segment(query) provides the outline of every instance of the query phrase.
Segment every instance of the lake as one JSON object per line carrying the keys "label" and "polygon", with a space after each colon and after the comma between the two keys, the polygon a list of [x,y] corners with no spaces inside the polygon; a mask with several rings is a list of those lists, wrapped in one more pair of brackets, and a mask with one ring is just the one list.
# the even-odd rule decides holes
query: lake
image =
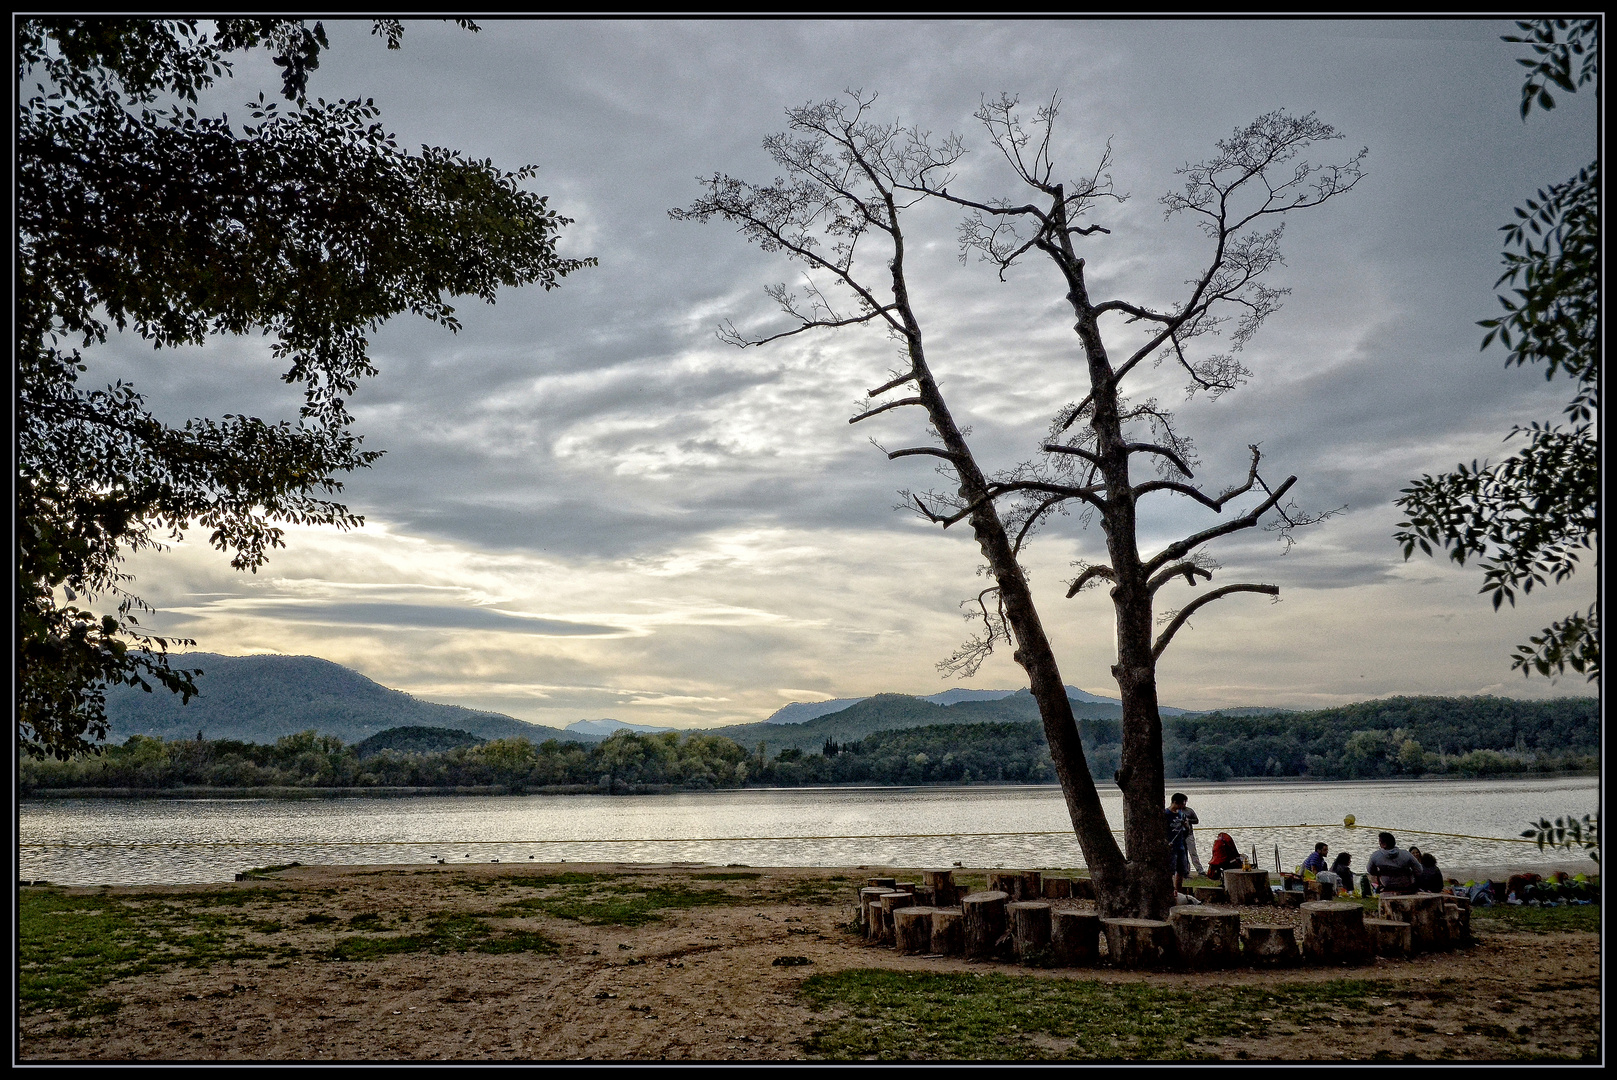
{"label": "lake", "polygon": [[[339,864],[598,861],[827,866],[873,865],[1074,868],[1084,865],[1058,788],[1051,786],[970,786],[966,787],[761,789],[646,796],[519,796],[240,800],[75,799],[26,801],[19,805],[19,878],[73,885],[225,882],[249,867],[282,863]],[[1594,865],[1580,854],[1542,852],[1517,837],[1533,820],[1598,811],[1598,778],[1182,784],[1202,822],[1196,833],[1204,862],[1217,831],[1228,831],[1260,866],[1273,867],[1278,844],[1282,866],[1291,870],[1318,840],[1352,853],[1361,871],[1383,828],[1437,856],[1440,867]],[[1121,795],[1103,787],[1102,799],[1114,828],[1121,825]],[[1350,813],[1358,828],[1342,826]]]}

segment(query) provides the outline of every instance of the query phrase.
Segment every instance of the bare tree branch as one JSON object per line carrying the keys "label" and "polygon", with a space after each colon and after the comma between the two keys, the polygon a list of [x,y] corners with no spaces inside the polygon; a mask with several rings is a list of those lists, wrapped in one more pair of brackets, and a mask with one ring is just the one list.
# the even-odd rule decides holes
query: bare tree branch
{"label": "bare tree branch", "polygon": [[1066,597],[1070,599],[1079,593],[1094,580],[1102,579],[1116,582],[1116,575],[1111,567],[1103,564],[1097,564],[1086,567],[1070,584]]}
{"label": "bare tree branch", "polygon": [[883,412],[904,406],[915,405],[924,405],[923,398],[915,396],[889,402],[875,408],[866,411],[849,419],[848,424],[854,424]]}
{"label": "bare tree branch", "polygon": [[1152,649],[1152,660],[1157,660],[1180,628],[1185,625],[1189,617],[1198,609],[1214,601],[1232,593],[1247,592],[1279,596],[1278,586],[1263,584],[1247,584],[1243,583],[1223,586],[1197,598],[1179,612],[1168,626],[1158,637]]}

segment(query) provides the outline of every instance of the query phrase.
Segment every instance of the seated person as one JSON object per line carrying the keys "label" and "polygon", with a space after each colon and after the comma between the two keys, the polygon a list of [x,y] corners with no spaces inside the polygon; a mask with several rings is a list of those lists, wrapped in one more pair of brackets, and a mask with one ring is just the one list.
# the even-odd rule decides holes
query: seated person
{"label": "seated person", "polygon": [[1437,893],[1442,892],[1444,885],[1444,879],[1438,867],[1435,857],[1429,853],[1423,853],[1420,858],[1422,869],[1416,874],[1415,881],[1416,892]]}
{"label": "seated person", "polygon": [[1316,876],[1328,869],[1325,857],[1328,853],[1328,844],[1321,842],[1315,845],[1314,851],[1309,854],[1302,863],[1302,870],[1305,874],[1311,873]]}
{"label": "seated person", "polygon": [[1242,859],[1232,837],[1226,832],[1217,833],[1207,867],[1208,876],[1215,880],[1221,880],[1222,871],[1231,866],[1238,867],[1242,865]]}
{"label": "seated person", "polygon": [[1351,867],[1351,857],[1349,853],[1344,852],[1337,855],[1331,867],[1331,871],[1342,881],[1338,891],[1351,897],[1354,890],[1353,886],[1354,880],[1353,871]]}
{"label": "seated person", "polygon": [[1407,852],[1397,848],[1395,836],[1387,831],[1379,834],[1379,849],[1371,855],[1367,865],[1367,872],[1377,894],[1394,895],[1406,895],[1416,892],[1415,877],[1422,868],[1420,863]]}

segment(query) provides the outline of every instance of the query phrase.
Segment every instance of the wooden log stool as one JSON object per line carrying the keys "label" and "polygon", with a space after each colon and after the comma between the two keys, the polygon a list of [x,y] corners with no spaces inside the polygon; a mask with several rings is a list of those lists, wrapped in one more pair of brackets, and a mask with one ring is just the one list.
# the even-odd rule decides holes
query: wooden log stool
{"label": "wooden log stool", "polygon": [[1391,920],[1365,918],[1364,925],[1375,955],[1382,957],[1404,958],[1413,954],[1413,944],[1410,924]]}
{"label": "wooden log stool", "polygon": [[1052,958],[1058,966],[1092,966],[1098,958],[1101,929],[1101,918],[1097,915],[1067,910],[1052,911],[1051,948]]}
{"label": "wooden log stool", "polygon": [[894,910],[894,943],[897,952],[909,955],[924,954],[931,951],[932,924],[933,907],[911,905]]}
{"label": "wooden log stool", "polygon": [[1401,896],[1381,896],[1378,906],[1379,918],[1408,923],[1411,927],[1412,947],[1415,952],[1439,951],[1447,947],[1448,931],[1443,904],[1444,898],[1441,894],[1418,893]]}
{"label": "wooden log stool", "polygon": [[1304,879],[1303,880],[1303,894],[1306,901],[1328,901],[1334,899],[1336,890],[1334,885],[1314,879]]}
{"label": "wooden log stool", "polygon": [[1036,962],[1044,959],[1049,950],[1052,933],[1052,909],[1048,903],[1041,901],[1010,902],[1007,906],[1008,925],[1016,958],[1024,962]]}
{"label": "wooden log stool", "polygon": [[1203,904],[1226,905],[1230,903],[1229,895],[1222,886],[1196,886],[1191,888],[1191,893],[1197,901]]}
{"label": "wooden log stool", "polygon": [[899,881],[893,887],[896,891],[901,891],[913,894],[917,887],[917,882]]}
{"label": "wooden log stool", "polygon": [[1045,899],[1066,899],[1072,895],[1072,882],[1070,878],[1062,877],[1046,877],[1043,881],[1043,895]]}
{"label": "wooden log stool", "polygon": [[910,893],[899,891],[890,891],[882,894],[879,899],[880,911],[879,909],[880,922],[876,936],[881,944],[890,945],[894,944],[894,911],[914,906],[914,898]]}
{"label": "wooden log stool", "polygon": [[1249,964],[1259,967],[1290,967],[1298,962],[1298,951],[1293,927],[1257,926],[1246,926],[1241,929],[1245,960]]}
{"label": "wooden log stool", "polygon": [[879,897],[889,890],[879,887],[865,887],[860,890],[860,924],[869,936],[873,924],[872,907],[878,912],[873,921],[879,923]]}
{"label": "wooden log stool", "polygon": [[1457,906],[1459,914],[1459,932],[1457,937],[1450,932],[1455,944],[1471,944],[1470,917],[1472,905],[1470,898],[1459,896],[1450,896],[1447,901]]}
{"label": "wooden log stool", "polygon": [[1002,890],[988,890],[969,894],[962,899],[964,931],[964,952],[967,957],[976,958],[988,957],[996,954],[1007,929],[1007,907],[1010,897]]}
{"label": "wooden log stool", "polygon": [[1016,893],[1019,883],[1019,874],[1016,872],[999,870],[989,872],[987,890],[1004,892],[1013,901],[1017,899]]}
{"label": "wooden log stool", "polygon": [[1223,872],[1224,887],[1232,904],[1239,906],[1253,906],[1273,903],[1273,894],[1269,884],[1268,872],[1262,869],[1240,870],[1231,868]]}
{"label": "wooden log stool", "polygon": [[866,887],[877,887],[891,890],[896,887],[896,879],[891,877],[874,877],[866,879]]}
{"label": "wooden log stool", "polygon": [[937,955],[958,956],[964,952],[964,917],[961,908],[935,908],[931,918],[931,933],[930,952]]}
{"label": "wooden log stool", "polygon": [[1164,968],[1175,966],[1177,959],[1177,941],[1171,924],[1165,921],[1142,919],[1119,918],[1115,919],[1102,919],[1111,965],[1128,969]]}
{"label": "wooden log stool", "polygon": [[935,889],[926,885],[917,885],[910,891],[916,899],[916,904],[922,906],[935,906]]}
{"label": "wooden log stool", "polygon": [[1180,960],[1187,967],[1198,969],[1222,968],[1234,965],[1239,960],[1240,940],[1240,915],[1234,908],[1185,905],[1174,908],[1170,914],[1169,921],[1174,930]]}
{"label": "wooden log stool", "polygon": [[954,882],[952,869],[923,870],[923,883],[933,889],[934,903],[941,907],[950,907],[956,905],[958,898]]}
{"label": "wooden log stool", "polygon": [[1276,894],[1272,893],[1274,906],[1288,908],[1298,908],[1307,900],[1303,892],[1287,890]]}
{"label": "wooden log stool", "polygon": [[1071,881],[1071,898],[1094,901],[1096,897],[1092,877],[1073,877]]}
{"label": "wooden log stool", "polygon": [[1364,924],[1364,911],[1358,904],[1342,901],[1313,901],[1301,905],[1303,938],[1302,951],[1306,960],[1323,963],[1362,963],[1372,958],[1372,954]]}

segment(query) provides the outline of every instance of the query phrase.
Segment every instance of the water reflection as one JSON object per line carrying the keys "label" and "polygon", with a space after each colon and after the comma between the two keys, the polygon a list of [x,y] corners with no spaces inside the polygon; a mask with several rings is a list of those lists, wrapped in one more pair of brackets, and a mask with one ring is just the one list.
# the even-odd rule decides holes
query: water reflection
{"label": "water reflection", "polygon": [[[1084,865],[1058,789],[1049,787],[762,789],[758,790],[633,797],[585,796],[444,797],[283,800],[59,800],[24,802],[20,809],[19,877],[68,884],[145,884],[227,881],[247,867],[296,861],[307,864],[570,861],[679,862],[762,865],[947,865],[1073,868]],[[1317,840],[1351,854],[1362,869],[1380,828],[1400,832],[1449,866],[1568,861],[1511,839],[1538,817],[1592,813],[1599,803],[1596,778],[1550,780],[1182,785],[1203,824],[1198,829],[1204,860],[1216,831],[1229,831],[1260,866],[1294,866]],[[1101,794],[1113,826],[1122,827],[1121,797],[1114,789]],[[1358,828],[1342,827],[1347,813],[1356,816]]]}

